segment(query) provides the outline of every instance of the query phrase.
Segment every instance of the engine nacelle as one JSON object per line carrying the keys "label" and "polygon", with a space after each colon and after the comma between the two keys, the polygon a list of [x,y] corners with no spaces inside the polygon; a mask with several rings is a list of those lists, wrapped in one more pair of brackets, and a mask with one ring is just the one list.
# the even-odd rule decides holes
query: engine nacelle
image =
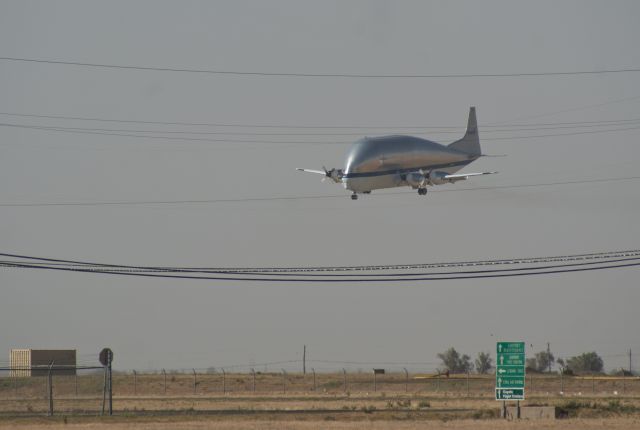
{"label": "engine nacelle", "polygon": [[405,180],[408,184],[414,188],[422,188],[426,185],[427,181],[427,178],[422,174],[417,172],[407,173]]}
{"label": "engine nacelle", "polygon": [[342,169],[331,168],[333,169],[329,170],[325,170],[325,175],[332,180],[337,183],[343,182],[342,181],[343,173]]}
{"label": "engine nacelle", "polygon": [[431,185],[438,185],[443,184],[451,182],[444,177],[448,176],[446,172],[436,171],[430,171],[427,176],[428,182]]}

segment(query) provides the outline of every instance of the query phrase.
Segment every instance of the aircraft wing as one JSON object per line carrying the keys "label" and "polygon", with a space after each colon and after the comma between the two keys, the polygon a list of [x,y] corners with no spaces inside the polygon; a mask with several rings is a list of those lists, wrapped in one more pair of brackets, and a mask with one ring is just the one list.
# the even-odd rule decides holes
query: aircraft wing
{"label": "aircraft wing", "polygon": [[333,168],[329,170],[323,167],[323,171],[311,169],[296,168],[296,170],[309,173],[320,174],[324,176],[323,181],[327,178],[329,178],[338,184],[342,181],[343,173],[341,169],[337,169]]}
{"label": "aircraft wing", "polygon": [[327,172],[318,170],[301,168],[296,168],[296,170],[305,172],[310,173],[312,173],[324,175],[326,176],[326,173]]}
{"label": "aircraft wing", "polygon": [[443,179],[445,179],[451,182],[454,182],[468,179],[469,177],[485,175],[499,173],[496,171],[493,171],[489,172],[472,173],[458,174],[450,174],[443,177]]}

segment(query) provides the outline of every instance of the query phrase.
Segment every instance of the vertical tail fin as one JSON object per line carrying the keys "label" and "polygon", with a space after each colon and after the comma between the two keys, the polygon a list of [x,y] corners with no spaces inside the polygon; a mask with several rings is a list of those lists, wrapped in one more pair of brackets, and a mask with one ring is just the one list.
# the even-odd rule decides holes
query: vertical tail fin
{"label": "vertical tail fin", "polygon": [[469,113],[468,124],[466,132],[463,138],[452,143],[447,147],[472,155],[481,155],[481,150],[479,140],[475,107],[471,107]]}

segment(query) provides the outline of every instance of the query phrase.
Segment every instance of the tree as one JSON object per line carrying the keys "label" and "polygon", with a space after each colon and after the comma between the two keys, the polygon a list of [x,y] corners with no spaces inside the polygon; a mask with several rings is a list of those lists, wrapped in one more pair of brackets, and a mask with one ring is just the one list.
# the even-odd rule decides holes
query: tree
{"label": "tree", "polygon": [[537,365],[537,369],[539,372],[543,372],[546,370],[550,369],[551,365],[553,365],[555,359],[552,353],[547,351],[541,351],[535,354]]}
{"label": "tree", "polygon": [[475,367],[477,372],[481,374],[485,374],[489,372],[489,370],[493,367],[492,362],[491,355],[487,352],[479,352],[475,361]]}
{"label": "tree", "polygon": [[536,352],[535,356],[526,360],[526,366],[531,370],[538,372],[544,372],[549,369],[550,363],[553,364],[555,360],[553,354],[549,352],[545,351],[541,351],[537,353]]}
{"label": "tree", "polygon": [[587,352],[580,355],[569,358],[566,362],[566,367],[575,373],[585,372],[596,373],[602,372],[604,366],[602,358],[595,352]]}
{"label": "tree", "polygon": [[455,349],[456,348],[451,347],[446,351],[442,353],[438,353],[437,356],[440,359],[447,370],[452,373],[466,373],[472,371],[473,365],[469,356],[465,354],[461,356]]}

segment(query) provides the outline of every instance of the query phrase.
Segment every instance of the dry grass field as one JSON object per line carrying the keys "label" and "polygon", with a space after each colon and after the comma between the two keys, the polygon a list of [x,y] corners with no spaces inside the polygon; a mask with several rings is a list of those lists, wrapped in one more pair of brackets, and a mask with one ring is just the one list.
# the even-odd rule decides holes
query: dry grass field
{"label": "dry grass field", "polygon": [[0,428],[41,429],[73,428],[146,429],[346,429],[490,429],[513,428],[560,429],[640,429],[640,381],[636,378],[619,379],[603,377],[565,378],[561,381],[557,376],[538,375],[527,379],[527,399],[522,405],[551,405],[560,408],[566,418],[546,421],[507,421],[498,417],[501,403],[494,400],[493,377],[455,377],[439,380],[431,375],[411,376],[408,380],[404,374],[379,375],[374,384],[370,373],[347,374],[347,387],[342,373],[316,375],[315,386],[312,375],[268,373],[255,375],[255,388],[252,374],[221,374],[166,374],[152,374],[136,375],[124,374],[114,375],[114,417],[101,417],[103,374],[54,377],[54,417],[46,417],[49,404],[44,378],[0,378]]}

